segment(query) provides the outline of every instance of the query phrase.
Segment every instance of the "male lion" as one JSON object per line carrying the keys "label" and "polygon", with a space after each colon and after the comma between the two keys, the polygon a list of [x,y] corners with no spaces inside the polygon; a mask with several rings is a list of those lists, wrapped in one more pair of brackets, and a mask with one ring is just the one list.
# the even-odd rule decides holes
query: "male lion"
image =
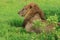
{"label": "male lion", "polygon": [[38,19],[41,20],[45,20],[45,18],[44,14],[40,8],[34,3],[30,3],[30,4],[26,6],[20,11],[19,12],[18,14],[21,16],[25,17],[24,18],[23,26],[26,28],[26,31],[30,32],[34,31],[32,32],[40,32],[40,29],[36,28],[35,31],[32,27],[33,25],[33,21]]}
{"label": "male lion", "polygon": [[[46,22],[45,17],[43,11],[39,8],[37,4],[33,3],[28,4],[30,5],[25,6],[22,10],[18,12],[19,15],[24,17],[23,27],[25,28],[27,32],[33,32],[40,33],[42,31],[38,28],[33,28],[33,21],[36,20],[41,20],[43,22],[47,23],[47,20]],[[51,28],[55,25],[47,25],[47,31],[51,29],[53,29]],[[49,29],[48,30],[48,28],[49,28]]]}
{"label": "male lion", "polygon": [[41,20],[45,20],[45,18],[44,14],[41,9],[37,6],[38,5],[34,3],[30,3],[30,4],[26,6],[20,11],[19,11],[18,15],[19,13],[19,15],[24,17],[24,27],[28,21],[36,14],[38,13],[38,15],[39,15]]}

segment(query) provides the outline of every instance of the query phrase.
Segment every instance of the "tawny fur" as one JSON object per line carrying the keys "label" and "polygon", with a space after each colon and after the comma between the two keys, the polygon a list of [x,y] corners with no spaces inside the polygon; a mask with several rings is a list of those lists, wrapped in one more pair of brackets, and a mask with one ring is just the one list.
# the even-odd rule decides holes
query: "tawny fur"
{"label": "tawny fur", "polygon": [[[33,32],[40,33],[42,31],[38,28],[33,28],[33,21],[36,20],[40,20],[45,23],[47,23],[47,20],[46,22],[45,17],[43,12],[36,4],[32,3],[31,3],[30,4],[26,6],[20,11],[19,12],[18,14],[21,16],[25,17],[24,18],[23,26],[24,26],[27,32]],[[54,25],[50,24],[52,25],[47,25],[46,30],[48,31],[52,29],[53,29]],[[59,23],[58,24],[59,26]],[[48,28],[49,28],[49,29],[48,30]]]}
{"label": "tawny fur", "polygon": [[45,18],[44,14],[40,8],[34,3],[30,3],[30,4],[26,6],[20,11],[19,12],[18,14],[21,16],[24,16],[24,27],[30,19],[36,14],[38,13],[41,19],[44,20],[45,20]]}

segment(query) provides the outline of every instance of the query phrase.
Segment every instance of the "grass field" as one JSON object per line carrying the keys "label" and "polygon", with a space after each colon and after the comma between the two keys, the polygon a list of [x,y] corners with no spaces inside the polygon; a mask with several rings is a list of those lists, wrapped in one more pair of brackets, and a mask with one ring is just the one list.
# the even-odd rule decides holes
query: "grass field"
{"label": "grass field", "polygon": [[[49,16],[56,14],[58,15],[58,19],[60,21],[60,0],[0,0],[0,40],[45,40],[44,38],[45,38],[44,36],[39,34],[38,35],[36,33],[28,33],[25,31],[25,29],[22,28],[22,22],[23,22],[23,18],[22,17],[19,17],[19,15],[17,14],[19,10],[21,10],[25,5],[29,4],[30,2],[34,2],[39,5],[39,6],[44,12],[45,13],[46,19]],[[60,40],[60,28],[57,29],[57,36],[58,36],[58,40]],[[52,35],[50,36],[48,40],[56,40],[54,38]],[[50,37],[52,37],[50,38]],[[51,38],[53,38],[51,39]],[[42,37],[43,36],[43,37]]]}

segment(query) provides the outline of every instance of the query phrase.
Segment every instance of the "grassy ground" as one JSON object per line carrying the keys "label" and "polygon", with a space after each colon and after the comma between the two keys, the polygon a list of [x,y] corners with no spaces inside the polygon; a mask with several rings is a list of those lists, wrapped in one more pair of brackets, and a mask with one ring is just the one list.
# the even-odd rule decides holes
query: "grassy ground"
{"label": "grassy ground", "polygon": [[[46,18],[49,16],[56,14],[57,14],[59,18],[58,17],[59,21],[60,21],[59,17],[60,19],[60,0],[0,0],[0,40],[40,40],[40,37],[41,39],[41,40],[45,40],[43,38],[45,37],[41,38],[40,34],[36,35],[38,34],[32,33],[28,33],[24,30],[26,29],[22,29],[22,25],[21,27],[23,20],[23,18],[21,16],[20,18],[18,14],[17,14],[19,10],[23,8],[25,5],[31,3],[29,2],[34,2],[39,5],[40,8],[44,11]],[[60,40],[59,36],[60,38],[60,32],[59,34],[60,29],[59,28],[57,33],[58,37],[58,40]]]}

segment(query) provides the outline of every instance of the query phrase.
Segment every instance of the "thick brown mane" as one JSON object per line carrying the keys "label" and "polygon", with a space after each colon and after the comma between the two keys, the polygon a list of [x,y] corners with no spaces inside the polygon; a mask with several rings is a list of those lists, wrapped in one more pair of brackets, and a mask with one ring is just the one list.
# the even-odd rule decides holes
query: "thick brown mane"
{"label": "thick brown mane", "polygon": [[[22,16],[26,16],[24,15],[29,16],[36,14],[37,12],[39,14],[41,19],[44,20],[45,19],[44,14],[41,9],[37,6],[38,5],[34,3],[30,3],[30,4],[26,6],[20,11],[19,11],[18,15],[19,14]],[[25,15],[28,14],[30,15]],[[29,13],[29,11],[30,11],[30,12]]]}
{"label": "thick brown mane", "polygon": [[30,3],[30,4],[26,6],[20,11],[19,12],[18,14],[22,16],[24,16],[24,25],[23,23],[24,27],[30,19],[36,14],[38,13],[41,19],[41,20],[45,20],[45,18],[44,14],[41,9],[37,6],[38,5],[34,3]]}

